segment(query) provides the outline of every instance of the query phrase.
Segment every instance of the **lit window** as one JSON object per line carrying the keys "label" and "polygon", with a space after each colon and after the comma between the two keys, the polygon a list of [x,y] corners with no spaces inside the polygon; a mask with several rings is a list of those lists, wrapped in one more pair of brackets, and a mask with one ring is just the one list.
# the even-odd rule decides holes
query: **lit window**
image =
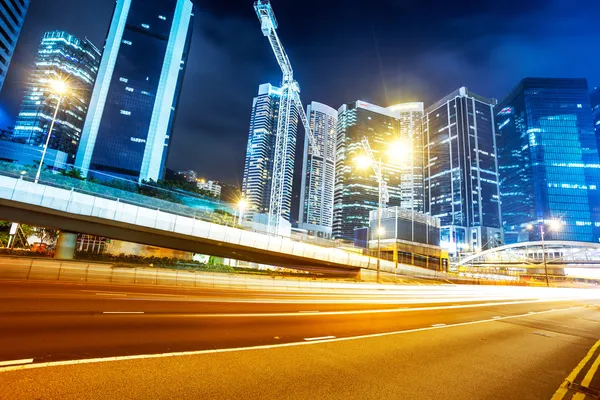
{"label": "lit window", "polygon": [[126,87],[125,90],[129,92],[134,92],[134,89],[130,87]]}
{"label": "lit window", "polygon": [[142,24],[141,26],[146,29],[148,29],[151,27],[147,24]]}
{"label": "lit window", "polygon": [[128,79],[123,77],[120,77],[119,80],[120,82],[127,83],[128,81]]}
{"label": "lit window", "polygon": [[582,108],[582,104],[577,104],[577,108]]}
{"label": "lit window", "polygon": [[144,95],[150,96],[152,94],[146,91],[142,91],[141,94]]}
{"label": "lit window", "polygon": [[162,20],[166,20],[166,17],[162,15],[158,15],[160,16],[158,18]]}
{"label": "lit window", "polygon": [[132,42],[127,40],[123,40],[122,43],[128,45],[132,45]]}
{"label": "lit window", "polygon": [[120,110],[120,113],[121,115],[125,115],[130,116],[131,114],[131,112],[127,110]]}

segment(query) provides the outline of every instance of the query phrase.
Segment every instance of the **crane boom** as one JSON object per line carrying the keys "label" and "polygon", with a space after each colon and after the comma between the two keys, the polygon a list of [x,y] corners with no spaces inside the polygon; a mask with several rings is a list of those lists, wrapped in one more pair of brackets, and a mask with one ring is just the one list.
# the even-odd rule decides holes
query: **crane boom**
{"label": "crane boom", "polygon": [[284,81],[293,79],[293,70],[291,66],[291,63],[276,32],[278,24],[271,6],[269,0],[260,0],[255,2],[254,7],[258,17],[261,22],[261,28],[264,36],[268,38],[278,63],[284,75]]}
{"label": "crane boom", "polygon": [[311,128],[305,111],[302,105],[299,95],[299,89],[293,92],[294,96],[293,99],[306,132],[312,151],[314,156],[320,157],[320,151],[318,146],[316,142],[316,139],[313,133]]}
{"label": "crane boom", "polygon": [[282,93],[280,98],[273,167],[271,182],[271,190],[269,208],[268,231],[273,234],[279,233],[280,219],[283,213],[284,204],[285,186],[291,186],[291,177],[289,171],[293,171],[293,154],[289,154],[290,139],[288,133],[292,119],[293,107],[295,107],[302,122],[307,136],[314,154],[319,156],[319,151],[305,111],[302,105],[299,94],[300,90],[298,83],[294,80],[292,67],[288,56],[276,32],[278,24],[269,0],[259,0],[254,3],[255,11],[260,21],[263,34],[269,41],[277,61],[283,73],[282,86]]}
{"label": "crane boom", "polygon": [[375,158],[367,137],[363,137],[361,141],[362,146],[365,151],[366,152],[374,172],[379,185],[381,194],[379,207],[383,210],[389,201],[389,192],[387,187],[387,183],[383,177],[381,162],[377,162]]}

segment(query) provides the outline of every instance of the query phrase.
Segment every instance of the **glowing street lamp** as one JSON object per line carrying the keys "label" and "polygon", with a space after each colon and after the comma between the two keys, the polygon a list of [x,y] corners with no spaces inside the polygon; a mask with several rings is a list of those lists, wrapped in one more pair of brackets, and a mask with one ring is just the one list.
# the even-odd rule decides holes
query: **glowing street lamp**
{"label": "glowing street lamp", "polygon": [[411,147],[403,140],[398,140],[391,143],[388,147],[387,152],[386,151],[390,163],[395,164],[401,164],[410,154]]}
{"label": "glowing street lamp", "polygon": [[58,95],[58,99],[54,113],[47,135],[41,158],[35,178],[35,183],[37,184],[41,175],[41,171],[47,151],[52,132],[54,127],[59,109],[62,101],[64,97],[68,91],[68,86],[63,80],[57,79],[50,82],[49,85],[52,91],[56,95]]}
{"label": "glowing street lamp", "polygon": [[[545,243],[545,225],[548,224],[550,230],[556,232],[560,230],[562,226],[562,222],[557,219],[551,219],[553,220],[543,221],[539,223],[540,229],[540,233],[542,245],[543,258],[543,262],[545,274],[546,286],[549,287],[549,281],[547,265],[547,261]],[[528,231],[532,231],[534,227],[532,223],[527,224],[526,228]]]}
{"label": "glowing street lamp", "polygon": [[238,211],[238,219],[237,223],[240,224],[243,218],[244,212],[247,206],[247,201],[243,198],[239,200],[238,204],[237,202]]}
{"label": "glowing street lamp", "polygon": [[362,170],[366,169],[372,165],[372,162],[370,158],[364,155],[363,155],[356,157],[354,160],[354,162],[357,167],[357,168]]}

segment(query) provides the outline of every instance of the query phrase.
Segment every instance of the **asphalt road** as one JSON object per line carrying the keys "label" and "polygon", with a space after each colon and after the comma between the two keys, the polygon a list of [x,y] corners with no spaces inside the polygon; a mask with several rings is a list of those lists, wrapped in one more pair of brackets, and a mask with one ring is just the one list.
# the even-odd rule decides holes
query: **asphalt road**
{"label": "asphalt road", "polygon": [[577,292],[588,298],[574,299],[576,292],[456,286],[400,288],[397,292],[340,290],[322,294],[180,290],[176,289],[6,282],[0,284],[0,365],[21,359],[25,367],[0,367],[0,399],[147,399],[152,398],[211,399],[284,399],[371,399],[548,399],[600,336],[600,315],[591,291]]}

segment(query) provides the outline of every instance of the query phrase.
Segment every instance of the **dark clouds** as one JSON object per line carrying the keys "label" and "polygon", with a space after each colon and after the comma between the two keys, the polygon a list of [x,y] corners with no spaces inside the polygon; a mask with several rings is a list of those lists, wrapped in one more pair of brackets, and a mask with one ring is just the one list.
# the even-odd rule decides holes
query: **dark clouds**
{"label": "dark clouds", "polygon": [[[591,85],[600,85],[600,1],[523,0],[489,1],[378,0],[366,1],[336,0],[272,0],[280,26],[279,32],[292,60],[305,104],[313,100],[326,103],[337,109],[342,103],[361,99],[384,105],[401,101],[421,100],[430,103],[464,84],[483,96],[501,98],[524,76],[587,77]],[[259,84],[264,82],[279,83],[280,73],[267,41],[262,35],[250,0],[201,0],[196,19],[194,38],[168,166],[177,169],[196,169],[203,177],[237,183],[241,181],[251,103]],[[52,2],[34,1],[15,57],[17,68],[12,68],[0,100],[13,112],[17,110],[27,65],[31,65],[41,32],[52,29],[63,29],[80,36],[89,36],[98,46],[102,44],[112,8],[113,1],[54,0]]]}

